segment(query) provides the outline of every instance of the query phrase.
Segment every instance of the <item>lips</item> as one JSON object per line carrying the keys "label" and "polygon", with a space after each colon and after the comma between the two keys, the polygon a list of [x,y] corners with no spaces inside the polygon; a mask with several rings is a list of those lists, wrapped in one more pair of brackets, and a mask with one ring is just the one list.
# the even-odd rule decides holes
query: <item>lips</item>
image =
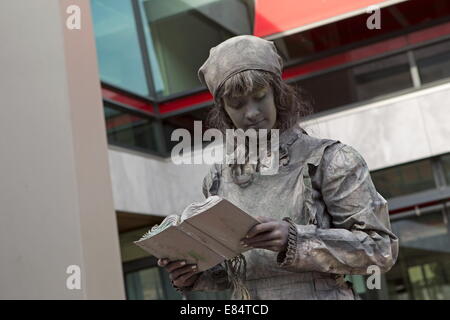
{"label": "lips", "polygon": [[254,127],[260,124],[264,121],[266,120],[264,119],[260,120],[256,122],[252,123],[247,127]]}

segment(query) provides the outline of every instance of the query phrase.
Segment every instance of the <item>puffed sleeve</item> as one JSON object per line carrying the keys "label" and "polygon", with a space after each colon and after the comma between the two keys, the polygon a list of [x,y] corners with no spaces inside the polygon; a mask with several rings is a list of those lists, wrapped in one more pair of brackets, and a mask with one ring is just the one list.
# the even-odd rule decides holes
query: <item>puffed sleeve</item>
{"label": "puffed sleeve", "polygon": [[[218,291],[225,290],[231,288],[231,283],[228,279],[228,275],[225,267],[225,263],[221,263],[209,269],[202,272],[200,276],[192,286],[188,288],[179,288],[183,291]],[[205,197],[206,198],[217,193],[220,182],[219,168],[218,165],[213,165],[210,169],[207,175],[203,178],[202,190]]]}
{"label": "puffed sleeve", "polygon": [[319,228],[315,225],[303,225],[293,224],[296,228],[296,239],[287,251],[278,255],[278,264],[283,268],[296,272],[309,271],[314,271],[338,274],[368,274],[367,268],[372,265],[378,266],[382,272],[386,272],[395,264],[398,253],[398,238],[391,232],[387,202],[376,190],[371,178],[367,164],[360,154],[354,148],[341,143],[337,149],[333,151],[333,155],[324,156],[318,172],[321,182],[321,194],[327,210],[331,217],[331,226],[327,229]]}

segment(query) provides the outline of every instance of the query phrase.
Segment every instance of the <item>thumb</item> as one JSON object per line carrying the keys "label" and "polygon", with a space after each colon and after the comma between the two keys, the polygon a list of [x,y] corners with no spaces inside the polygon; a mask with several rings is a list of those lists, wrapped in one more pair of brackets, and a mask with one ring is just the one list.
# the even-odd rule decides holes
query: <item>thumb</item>
{"label": "thumb", "polygon": [[274,221],[275,219],[267,217],[261,216],[257,216],[257,220],[261,223],[265,223],[267,222]]}

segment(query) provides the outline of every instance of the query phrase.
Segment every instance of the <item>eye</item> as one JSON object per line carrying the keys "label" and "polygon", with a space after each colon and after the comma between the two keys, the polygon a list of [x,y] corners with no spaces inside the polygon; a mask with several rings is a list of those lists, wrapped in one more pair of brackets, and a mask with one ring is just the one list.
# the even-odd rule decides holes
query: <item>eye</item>
{"label": "eye", "polygon": [[266,93],[265,91],[261,91],[259,92],[253,97],[257,100],[261,100],[266,97]]}
{"label": "eye", "polygon": [[232,99],[227,101],[227,105],[231,108],[236,109],[240,108],[242,105],[242,100],[238,99]]}

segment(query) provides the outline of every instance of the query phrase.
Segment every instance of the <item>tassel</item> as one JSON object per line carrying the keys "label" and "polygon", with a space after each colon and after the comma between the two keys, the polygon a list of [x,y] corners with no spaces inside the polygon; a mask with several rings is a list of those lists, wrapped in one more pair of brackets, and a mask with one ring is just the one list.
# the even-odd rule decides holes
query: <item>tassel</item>
{"label": "tassel", "polygon": [[246,279],[246,261],[244,256],[241,254],[231,259],[226,261],[225,266],[230,280],[233,286],[232,300],[250,300],[251,298],[250,294],[244,283]]}

